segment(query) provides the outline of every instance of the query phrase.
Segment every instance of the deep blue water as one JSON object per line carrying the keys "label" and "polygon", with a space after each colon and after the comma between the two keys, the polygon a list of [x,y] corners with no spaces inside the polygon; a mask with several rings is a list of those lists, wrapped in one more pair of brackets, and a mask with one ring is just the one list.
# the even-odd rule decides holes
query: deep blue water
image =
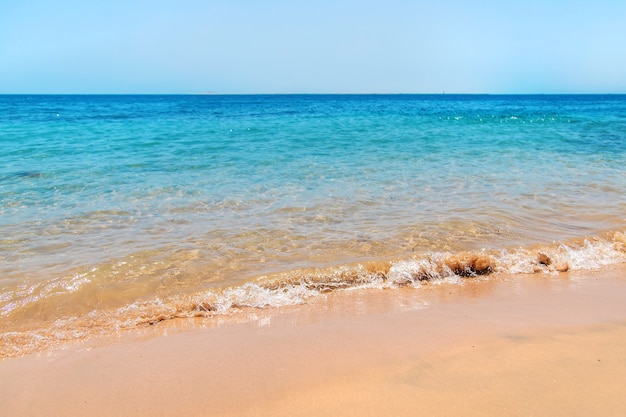
{"label": "deep blue water", "polygon": [[309,267],[330,266],[370,259],[384,259],[427,251],[454,251],[526,246],[623,230],[626,220],[626,95],[503,96],[479,95],[272,95],[231,96],[199,95],[195,96],[0,96],[0,285],[6,303],[37,286],[71,291],[90,281],[124,294],[131,282],[143,298],[163,287],[172,292],[234,285],[256,275]]}
{"label": "deep blue water", "polygon": [[[90,249],[73,241],[101,239],[97,258],[106,256],[108,246],[115,257],[136,251],[120,232],[132,233],[138,248],[175,244],[226,226],[234,230],[283,229],[305,236],[323,232],[314,220],[294,219],[288,228],[284,223],[290,209],[312,208],[316,216],[328,218],[340,234],[375,234],[380,229],[396,229],[451,220],[492,223],[491,212],[508,211],[524,219],[513,219],[511,229],[533,227],[548,213],[557,216],[561,204],[607,216],[622,214],[626,141],[626,98],[622,96],[420,96],[406,95],[380,96],[206,96],[0,96],[0,190],[2,234],[22,243],[1,254],[14,260],[18,252],[48,245],[48,241],[40,236],[48,233],[88,258]],[[571,228],[592,226],[573,218]],[[178,221],[185,225],[167,226]]]}

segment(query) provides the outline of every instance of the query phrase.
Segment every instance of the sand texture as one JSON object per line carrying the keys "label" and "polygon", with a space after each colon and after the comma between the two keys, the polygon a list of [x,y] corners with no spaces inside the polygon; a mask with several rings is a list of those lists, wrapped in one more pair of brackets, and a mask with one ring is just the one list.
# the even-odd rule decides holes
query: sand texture
{"label": "sand texture", "polygon": [[465,285],[427,285],[419,289],[346,291],[334,293],[304,305],[278,309],[248,310],[227,319],[181,320],[161,323],[115,339],[98,340],[0,362],[0,416],[429,416],[624,416],[626,408],[626,267],[622,265],[598,271],[540,275],[492,276],[487,279],[467,280]]}

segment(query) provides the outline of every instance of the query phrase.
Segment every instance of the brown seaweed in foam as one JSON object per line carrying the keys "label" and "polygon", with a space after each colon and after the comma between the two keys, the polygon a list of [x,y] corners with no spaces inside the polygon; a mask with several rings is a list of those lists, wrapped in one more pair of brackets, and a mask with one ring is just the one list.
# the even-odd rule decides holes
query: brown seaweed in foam
{"label": "brown seaweed in foam", "polygon": [[371,262],[366,262],[363,266],[367,273],[377,276],[383,279],[386,279],[388,275],[392,265],[392,261],[369,261]]}
{"label": "brown seaweed in foam", "polygon": [[[555,270],[559,272],[567,272],[569,269],[569,264],[564,260],[554,260],[547,255],[538,251],[536,259],[537,265],[541,265],[545,267],[551,267]],[[542,270],[536,267],[535,272],[539,272]]]}
{"label": "brown seaweed in foam", "polygon": [[558,262],[555,266],[556,271],[561,272],[567,272],[569,269],[569,264],[565,261],[560,261],[562,262]]}
{"label": "brown seaweed in foam", "polygon": [[537,256],[537,262],[538,264],[548,266],[552,264],[552,260],[546,254],[542,253],[538,253]]}
{"label": "brown seaweed in foam", "polygon": [[458,276],[467,277],[479,275],[486,275],[492,273],[495,268],[495,261],[488,255],[465,252],[449,256],[451,257],[445,258],[445,265]]}

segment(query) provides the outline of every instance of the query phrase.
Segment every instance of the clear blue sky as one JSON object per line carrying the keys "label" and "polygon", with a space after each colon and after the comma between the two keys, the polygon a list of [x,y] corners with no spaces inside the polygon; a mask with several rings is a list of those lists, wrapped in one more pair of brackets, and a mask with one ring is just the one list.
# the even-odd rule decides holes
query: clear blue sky
{"label": "clear blue sky", "polygon": [[626,0],[476,0],[384,1],[362,0],[166,0],[0,0],[0,93],[385,93],[626,93]]}

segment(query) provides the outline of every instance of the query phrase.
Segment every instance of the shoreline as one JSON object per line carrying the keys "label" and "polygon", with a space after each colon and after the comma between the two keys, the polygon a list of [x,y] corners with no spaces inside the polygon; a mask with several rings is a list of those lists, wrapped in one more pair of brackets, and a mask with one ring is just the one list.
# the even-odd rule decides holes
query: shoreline
{"label": "shoreline", "polygon": [[430,413],[441,415],[598,415],[619,415],[626,407],[625,387],[619,382],[626,380],[626,263],[594,271],[576,271],[551,275],[492,275],[487,279],[466,280],[462,285],[429,284],[417,289],[335,291],[300,305],[271,309],[246,309],[236,321],[223,316],[209,319],[176,319],[114,337],[91,340],[40,353],[0,361],[0,414],[5,415],[121,416],[242,415],[341,416]]}
{"label": "shoreline", "polygon": [[[239,281],[223,278],[221,284],[213,282],[209,288],[193,288],[207,275],[199,265],[163,265],[158,262],[148,267],[145,259],[135,260],[122,268],[103,268],[102,276],[70,275],[69,281],[59,280],[46,281],[11,292],[0,303],[0,359],[54,349],[62,344],[104,337],[166,321],[202,317],[219,322],[215,316],[222,316],[228,321],[242,309],[270,309],[305,303],[314,303],[312,299],[329,292],[369,288],[388,289],[434,285],[441,281],[459,283],[488,277],[495,279],[500,275],[524,273],[541,275],[567,271],[592,270],[616,263],[626,263],[626,235],[618,231],[607,231],[594,237],[588,237],[547,245],[534,245],[512,249],[453,251],[417,253],[407,257],[379,258],[344,264],[338,263],[325,266],[289,269],[248,278],[241,276]],[[122,281],[124,285],[110,285],[120,279],[117,274],[135,276],[138,283]],[[148,276],[152,282],[155,273],[159,278],[150,285],[141,284]],[[187,282],[188,274],[197,274]]]}

